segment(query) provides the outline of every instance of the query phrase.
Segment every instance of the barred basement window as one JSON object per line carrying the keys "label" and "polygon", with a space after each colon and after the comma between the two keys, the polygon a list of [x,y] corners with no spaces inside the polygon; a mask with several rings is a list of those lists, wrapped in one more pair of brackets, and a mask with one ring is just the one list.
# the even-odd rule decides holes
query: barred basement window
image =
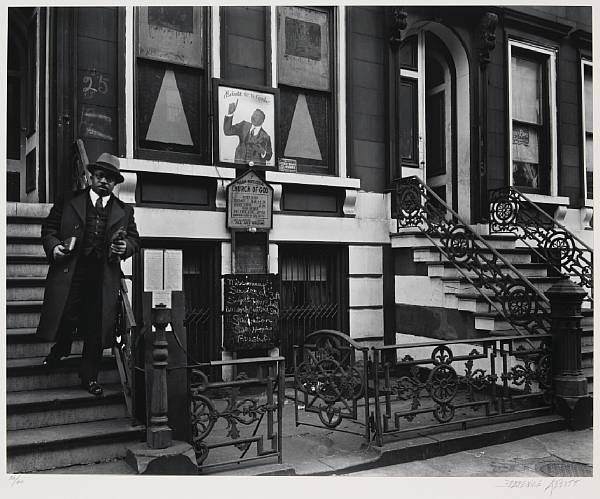
{"label": "barred basement window", "polygon": [[137,22],[136,83],[136,155],[142,158],[195,163],[208,161],[208,64],[206,7],[140,7],[136,9]]}

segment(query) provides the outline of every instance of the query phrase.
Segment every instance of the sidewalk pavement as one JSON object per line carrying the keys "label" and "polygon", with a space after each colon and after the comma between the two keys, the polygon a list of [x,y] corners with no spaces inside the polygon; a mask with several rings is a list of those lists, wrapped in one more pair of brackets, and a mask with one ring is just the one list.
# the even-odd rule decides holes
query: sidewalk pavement
{"label": "sidewalk pavement", "polygon": [[[522,476],[590,476],[593,450],[591,429],[573,432],[564,429],[564,422],[554,414],[524,420],[492,424],[470,429],[416,436],[379,447],[366,441],[363,435],[339,432],[325,428],[305,425],[295,426],[293,400],[286,400],[283,421],[283,464],[277,464],[274,458],[254,462],[250,465],[220,471],[212,470],[204,473],[217,476],[254,476],[295,475],[310,476],[331,475],[441,477]],[[133,470],[122,460],[112,462],[69,467],[50,471],[45,473],[86,474],[134,474]],[[364,429],[353,422],[344,422],[337,428],[360,433]],[[300,418],[319,425],[318,415],[300,412]]]}

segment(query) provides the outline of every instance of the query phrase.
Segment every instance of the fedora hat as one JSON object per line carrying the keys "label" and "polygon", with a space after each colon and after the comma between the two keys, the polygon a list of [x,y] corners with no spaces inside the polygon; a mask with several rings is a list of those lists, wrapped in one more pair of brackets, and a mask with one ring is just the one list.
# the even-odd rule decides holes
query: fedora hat
{"label": "fedora hat", "polygon": [[117,184],[123,182],[124,178],[120,172],[120,163],[118,158],[113,155],[109,153],[102,153],[98,158],[95,163],[88,164],[87,168],[90,173],[97,169],[101,169],[111,174],[115,177]]}

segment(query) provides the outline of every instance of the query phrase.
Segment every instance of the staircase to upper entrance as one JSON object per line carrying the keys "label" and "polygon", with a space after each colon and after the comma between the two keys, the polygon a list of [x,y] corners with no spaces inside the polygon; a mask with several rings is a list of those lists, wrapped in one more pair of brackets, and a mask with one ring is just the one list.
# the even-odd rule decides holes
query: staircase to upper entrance
{"label": "staircase to upper entrance", "polygon": [[74,341],[71,355],[58,367],[49,368],[41,365],[52,344],[38,341],[35,335],[43,298],[44,282],[48,266],[40,241],[41,220],[49,213],[50,205],[39,204],[7,203],[6,311],[7,377],[7,472],[12,473],[38,471],[90,463],[108,461],[125,456],[127,446],[143,439],[143,427],[135,425],[128,415],[115,358],[109,351],[105,351],[99,378],[104,390],[103,396],[95,397],[80,387],[77,369],[82,347],[82,340]]}
{"label": "staircase to upper entrance", "polygon": [[[412,341],[411,336],[449,340],[529,333],[550,333],[549,304],[543,293],[563,278],[557,265],[543,258],[544,252],[524,243],[519,234],[507,232],[490,234],[487,225],[467,226],[417,178],[399,181],[394,200],[398,229],[391,237],[395,263],[396,322],[398,331],[396,342]],[[582,369],[588,381],[589,393],[593,391],[593,302],[589,299],[584,301],[582,313]],[[561,225],[556,233],[572,247],[570,241],[575,238]],[[585,283],[589,267],[579,267],[572,278],[578,283],[582,276]],[[575,250],[575,256],[568,259],[567,264],[573,267],[582,261],[591,262],[591,255],[581,259]],[[552,219],[534,233],[549,230]],[[556,245],[551,248],[565,251],[565,246]],[[529,225],[527,230],[533,232]]]}

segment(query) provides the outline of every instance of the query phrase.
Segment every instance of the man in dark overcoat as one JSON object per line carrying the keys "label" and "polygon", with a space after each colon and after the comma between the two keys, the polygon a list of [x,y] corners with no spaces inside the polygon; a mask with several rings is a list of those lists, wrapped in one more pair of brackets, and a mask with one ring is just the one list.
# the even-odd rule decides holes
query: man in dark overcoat
{"label": "man in dark overcoat", "polygon": [[262,110],[256,109],[252,114],[250,122],[244,120],[233,124],[233,114],[237,107],[237,102],[229,104],[228,112],[224,119],[223,128],[225,136],[237,135],[239,139],[234,158],[236,163],[239,162],[247,164],[251,162],[256,165],[260,165],[264,166],[272,157],[272,148],[270,136],[262,127],[266,116]]}
{"label": "man in dark overcoat", "polygon": [[112,194],[115,185],[124,181],[120,171],[118,157],[103,152],[94,164],[88,166],[91,186],[78,193],[69,201],[59,200],[52,208],[48,216],[42,223],[42,243],[50,264],[45,286],[44,300],[37,335],[42,340],[56,342],[43,363],[48,366],[57,366],[62,358],[70,354],[74,329],[78,330],[84,341],[82,356],[79,372],[83,387],[94,395],[102,395],[102,388],[97,382],[104,348],[110,348],[114,341],[114,329],[121,275],[120,260],[128,258],[139,249],[139,237],[134,218],[133,207],[126,205]]}

